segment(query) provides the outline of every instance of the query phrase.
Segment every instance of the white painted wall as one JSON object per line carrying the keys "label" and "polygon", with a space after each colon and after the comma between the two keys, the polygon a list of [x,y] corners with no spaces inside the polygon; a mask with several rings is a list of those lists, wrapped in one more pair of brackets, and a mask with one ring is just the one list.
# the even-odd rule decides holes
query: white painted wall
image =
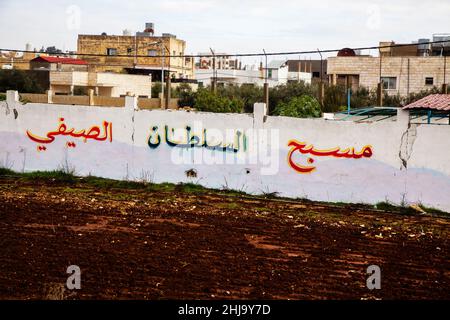
{"label": "white painted wall", "polygon": [[135,75],[112,73],[100,73],[72,71],[52,71],[50,74],[50,83],[51,89],[55,92],[70,92],[72,86],[89,87],[98,87],[100,95],[115,97],[125,96],[129,92],[137,96],[151,97],[151,92],[152,82],[151,77],[143,75]]}
{"label": "white painted wall", "polygon": [[[94,175],[109,178],[139,180],[144,177],[150,177],[155,182],[194,182],[208,187],[219,188],[226,187],[251,193],[278,192],[280,196],[308,198],[312,200],[375,203],[385,201],[396,203],[419,203],[450,212],[450,126],[409,124],[408,117],[401,113],[396,122],[361,123],[280,117],[265,117],[265,108],[260,105],[255,106],[255,115],[241,114],[220,114],[166,110],[136,110],[134,97],[127,97],[126,108],[114,108],[36,104],[23,104],[13,101],[14,95],[10,93],[9,102],[0,104],[0,165],[17,171],[52,170],[70,167],[79,175]],[[237,130],[257,129],[259,140],[256,145],[267,148],[263,153],[253,152],[251,146],[246,150],[241,147],[238,153],[207,150],[201,147],[184,149],[168,146],[164,139],[163,129],[166,124],[171,128],[181,128],[184,135],[188,124],[194,133],[201,133],[203,128],[207,129],[210,144],[231,129],[231,135]],[[367,145],[371,146],[373,156],[356,159],[350,159],[293,153],[293,159],[297,164],[308,165],[307,158],[313,158],[316,170],[307,174],[298,173],[287,162],[290,148],[287,143],[293,139],[308,143],[321,150],[339,147],[342,153],[347,148],[354,148],[357,152]],[[60,118],[64,118],[67,129],[88,130],[97,124],[103,133],[102,121],[112,122],[112,142],[78,138],[67,135],[55,135],[54,141],[45,145],[46,151],[37,151],[38,145],[25,134],[28,129],[34,134],[45,137],[49,132],[57,130]],[[150,148],[148,142],[153,126],[157,126],[162,140],[158,147]],[[214,155],[227,155],[226,160],[243,162],[230,164],[209,164]],[[197,178],[187,177],[186,171],[196,169]],[[262,133],[270,133],[268,140],[261,139]],[[75,142],[76,148],[66,146],[67,142]],[[179,163],[180,155],[189,161]]]}

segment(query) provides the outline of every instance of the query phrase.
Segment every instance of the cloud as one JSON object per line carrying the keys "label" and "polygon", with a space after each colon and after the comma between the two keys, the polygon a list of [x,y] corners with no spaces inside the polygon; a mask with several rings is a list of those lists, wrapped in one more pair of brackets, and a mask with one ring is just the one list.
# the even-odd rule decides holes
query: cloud
{"label": "cloud", "polygon": [[[30,42],[37,47],[54,45],[61,48],[76,49],[77,33],[96,34],[103,32],[110,34],[121,34],[122,29],[143,30],[145,22],[154,22],[157,33],[167,32],[175,34],[186,42],[188,53],[208,51],[210,46],[219,51],[234,53],[239,52],[259,52],[264,48],[269,51],[291,51],[333,48],[365,46],[374,45],[383,40],[393,40],[397,42],[410,42],[419,38],[431,38],[433,33],[449,32],[448,15],[450,11],[450,0],[433,0],[429,1],[415,0],[363,0],[357,1],[345,0],[335,1],[285,0],[281,1],[265,0],[126,0],[65,0],[59,1],[41,0],[38,7],[32,0],[0,0],[0,36],[2,47],[17,48],[24,48],[26,42]],[[80,8],[79,17],[76,10],[67,10],[72,4]]]}
{"label": "cloud", "polygon": [[168,0],[166,1],[162,1],[159,5],[160,8],[167,11],[199,12],[208,9],[213,8],[216,3],[215,1],[207,0],[202,1],[200,0]]}

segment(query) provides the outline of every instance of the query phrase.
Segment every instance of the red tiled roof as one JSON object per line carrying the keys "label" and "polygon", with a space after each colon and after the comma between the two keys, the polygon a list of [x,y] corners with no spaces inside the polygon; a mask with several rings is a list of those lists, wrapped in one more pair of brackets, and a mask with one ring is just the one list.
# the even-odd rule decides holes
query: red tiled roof
{"label": "red tiled roof", "polygon": [[441,110],[450,111],[450,94],[432,94],[410,104],[406,105],[403,109],[426,109]]}
{"label": "red tiled roof", "polygon": [[40,56],[30,61],[35,62],[39,62],[58,63],[64,64],[81,65],[87,65],[87,62],[83,60],[79,59],[70,58],[64,57],[58,57],[44,56]]}

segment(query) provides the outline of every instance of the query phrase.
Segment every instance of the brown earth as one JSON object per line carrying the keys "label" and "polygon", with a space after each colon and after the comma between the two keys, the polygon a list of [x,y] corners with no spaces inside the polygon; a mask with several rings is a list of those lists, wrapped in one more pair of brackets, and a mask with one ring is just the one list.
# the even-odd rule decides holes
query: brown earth
{"label": "brown earth", "polygon": [[[81,182],[73,184],[47,181],[32,181],[15,178],[0,178],[0,299],[236,299],[450,299],[450,255],[449,236],[450,218],[425,215],[407,215],[370,209],[362,206],[342,205],[330,206],[316,203],[261,199],[209,191],[185,192],[177,190],[149,190],[94,187]],[[65,286],[67,277],[66,270],[69,265],[78,265],[81,269],[81,290],[70,291]],[[381,290],[368,290],[366,286],[366,268],[374,264],[381,267]]]}

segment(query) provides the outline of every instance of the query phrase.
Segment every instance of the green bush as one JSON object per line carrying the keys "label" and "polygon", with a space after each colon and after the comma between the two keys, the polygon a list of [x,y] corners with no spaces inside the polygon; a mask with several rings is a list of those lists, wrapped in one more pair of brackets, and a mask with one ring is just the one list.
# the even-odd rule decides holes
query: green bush
{"label": "green bush", "polygon": [[345,87],[341,85],[325,85],[324,104],[321,111],[325,112],[336,112],[340,111],[342,105],[347,105],[347,97]]}
{"label": "green bush", "polygon": [[194,106],[197,110],[202,111],[222,113],[238,113],[242,112],[244,105],[243,101],[237,98],[229,98],[221,96],[212,92],[208,89],[203,88],[199,88],[197,92],[195,101]]}
{"label": "green bush", "polygon": [[294,117],[300,118],[317,117],[321,117],[322,114],[320,105],[318,101],[313,97],[306,95],[301,95],[303,96],[293,98],[286,103],[283,102],[278,105],[274,112],[275,115]]}
{"label": "green bush", "polygon": [[44,93],[45,89],[41,87],[36,77],[22,70],[14,70],[0,70],[0,92],[5,92],[9,90],[15,90],[24,93]]}
{"label": "green bush", "polygon": [[182,83],[175,89],[173,94],[172,97],[177,98],[179,99],[178,104],[179,107],[194,107],[195,103],[196,95],[196,93],[192,91],[192,87],[188,84],[186,83]]}
{"label": "green bush", "polygon": [[243,112],[249,113],[253,113],[253,107],[255,103],[263,101],[263,88],[252,84],[243,84],[239,86],[235,85],[229,85],[218,87],[217,90],[218,95],[231,99],[236,98],[240,99],[244,103]]}
{"label": "green bush", "polygon": [[151,97],[154,98],[159,98],[159,94],[163,91],[162,90],[161,82],[155,82],[152,84],[152,88]]}
{"label": "green bush", "polygon": [[275,111],[280,105],[288,103],[294,98],[306,95],[313,97],[317,94],[314,86],[307,84],[302,81],[298,82],[289,82],[284,85],[279,85],[269,90],[269,114],[274,114]]}

